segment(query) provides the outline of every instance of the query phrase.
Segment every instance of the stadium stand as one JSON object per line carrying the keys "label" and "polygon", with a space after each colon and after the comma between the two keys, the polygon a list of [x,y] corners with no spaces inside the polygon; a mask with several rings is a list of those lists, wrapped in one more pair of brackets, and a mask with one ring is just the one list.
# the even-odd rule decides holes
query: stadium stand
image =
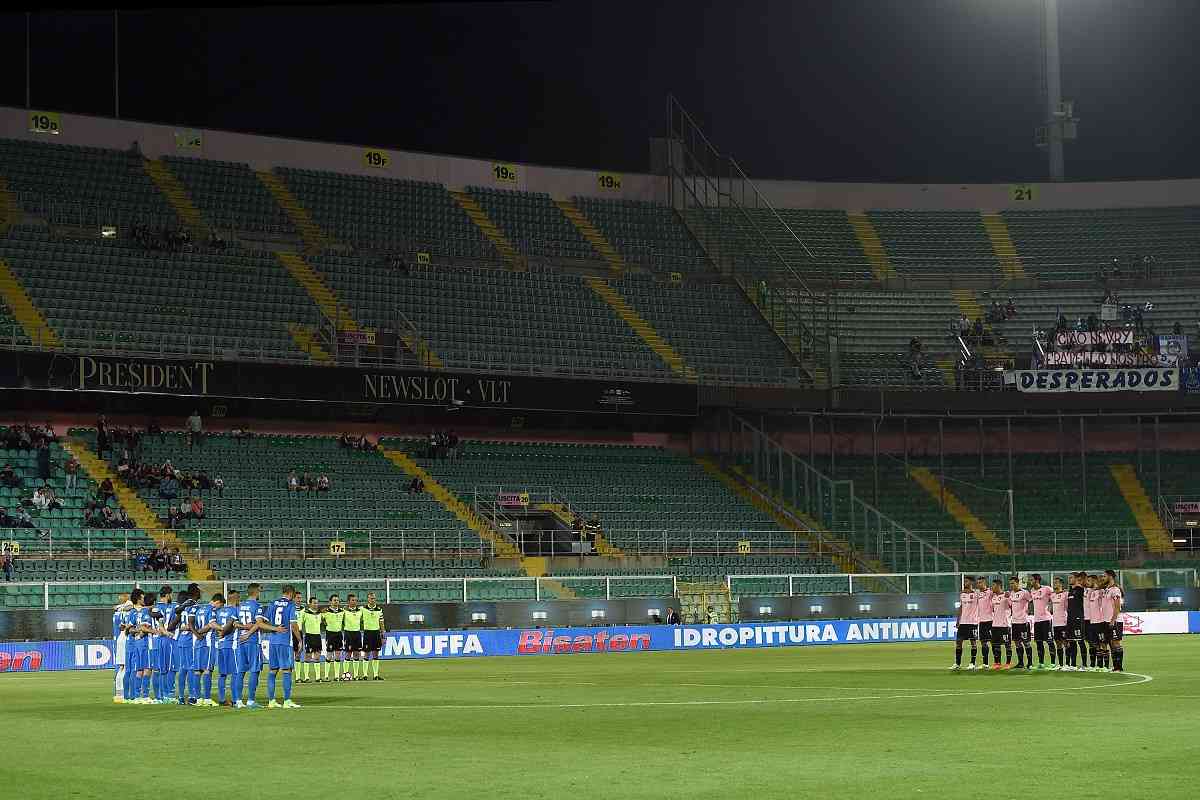
{"label": "stadium stand", "polygon": [[868,216],[886,249],[891,266],[902,276],[911,278],[986,277],[1000,277],[1000,266],[978,212],[966,212],[869,211]]}
{"label": "stadium stand", "polygon": [[467,191],[512,244],[524,255],[578,261],[600,261],[600,255],[555,204],[548,194],[492,189],[485,187],[471,186]]}
{"label": "stadium stand", "polygon": [[195,158],[165,157],[164,161],[186,189],[210,226],[226,231],[266,233],[280,235],[295,235],[296,231],[289,218],[270,193],[255,176],[249,165]]}
{"label": "stadium stand", "polygon": [[703,250],[671,208],[651,202],[616,200],[585,197],[576,197],[572,200],[621,255],[629,265],[641,267],[655,273],[667,274],[677,272],[687,275],[712,271]]}

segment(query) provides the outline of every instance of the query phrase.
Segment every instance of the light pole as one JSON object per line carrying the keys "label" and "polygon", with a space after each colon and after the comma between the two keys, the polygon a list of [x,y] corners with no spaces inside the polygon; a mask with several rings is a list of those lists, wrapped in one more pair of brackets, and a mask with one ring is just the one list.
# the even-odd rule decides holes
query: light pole
{"label": "light pole", "polygon": [[1042,0],[1041,37],[1042,92],[1044,103],[1044,122],[1035,128],[1035,144],[1048,150],[1049,176],[1052,181],[1063,181],[1065,176],[1063,148],[1064,141],[1074,141],[1077,137],[1077,120],[1073,113],[1073,101],[1066,101],[1062,99],[1059,47],[1059,17],[1057,0]]}

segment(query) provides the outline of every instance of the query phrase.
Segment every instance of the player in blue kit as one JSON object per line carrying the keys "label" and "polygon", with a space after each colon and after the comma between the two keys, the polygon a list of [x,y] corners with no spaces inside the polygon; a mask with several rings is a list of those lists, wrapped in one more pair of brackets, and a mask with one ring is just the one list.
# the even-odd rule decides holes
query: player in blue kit
{"label": "player in blue kit", "polygon": [[[284,585],[282,592],[282,597],[272,602],[268,607],[266,618],[259,623],[259,629],[268,632],[269,657],[268,694],[269,699],[268,708],[299,708],[300,706],[291,700],[292,680],[292,670],[294,663],[293,641],[298,641],[300,637],[295,605],[293,601],[295,590],[291,585]],[[276,677],[282,672],[283,698],[282,705],[275,700]]]}
{"label": "player in blue kit", "polygon": [[215,642],[213,624],[214,605],[211,601],[207,603],[197,603],[192,620],[192,630],[195,637],[193,652],[193,671],[197,678],[195,686],[198,706],[212,707],[216,705],[212,699],[212,675],[211,670],[214,664],[213,646]]}
{"label": "player in blue kit", "polygon": [[240,700],[240,689],[234,680],[236,672],[235,663],[238,616],[239,594],[236,590],[230,590],[228,603],[219,595],[214,595],[213,601],[215,605],[214,620],[216,627],[216,658],[215,667],[218,673],[218,705],[225,707],[234,708],[234,702],[226,697],[226,684],[233,680],[232,696],[234,700]]}
{"label": "player in blue kit", "polygon": [[[235,663],[234,689],[235,707],[244,707],[252,710],[262,708],[255,700],[258,683],[262,667],[262,655],[259,623],[265,620],[265,610],[259,600],[261,588],[258,583],[251,583],[247,588],[247,598],[237,604],[238,618],[238,634]],[[237,699],[244,677],[249,679],[244,703]]]}
{"label": "player in blue kit", "polygon": [[124,622],[127,638],[127,681],[126,694],[127,702],[134,704],[150,704],[149,691],[150,676],[149,661],[149,641],[152,619],[144,604],[145,599],[143,590],[135,589],[131,594],[130,599],[133,605],[125,614]]}
{"label": "player in blue kit", "polygon": [[158,704],[173,702],[174,682],[174,671],[173,660],[175,648],[175,633],[168,630],[167,626],[177,607],[172,598],[171,586],[164,585],[160,589],[157,602],[153,607],[156,631],[153,642],[154,663],[153,668],[154,691]]}
{"label": "player in blue kit", "polygon": [[194,602],[187,590],[182,590],[177,593],[175,610],[171,618],[167,623],[167,629],[174,634],[174,652],[172,658],[172,666],[178,679],[176,692],[177,702],[181,705],[186,704],[192,677],[192,653],[194,645],[194,639],[187,621]]}

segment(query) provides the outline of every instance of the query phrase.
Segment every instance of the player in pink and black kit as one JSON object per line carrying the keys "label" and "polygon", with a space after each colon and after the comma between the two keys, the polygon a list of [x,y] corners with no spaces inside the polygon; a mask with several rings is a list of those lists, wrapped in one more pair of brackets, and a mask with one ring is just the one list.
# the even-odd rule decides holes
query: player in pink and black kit
{"label": "player in pink and black kit", "polygon": [[1049,586],[1042,586],[1040,574],[1035,573],[1031,577],[1029,592],[1032,598],[1034,610],[1034,619],[1033,628],[1038,657],[1038,670],[1046,669],[1044,658],[1044,652],[1048,643],[1050,651],[1050,669],[1054,669],[1056,662],[1056,653],[1052,638],[1052,615],[1050,609],[1051,598],[1053,593]]}
{"label": "player in pink and black kit", "polygon": [[976,670],[978,611],[978,596],[976,592],[973,576],[964,576],[964,582],[960,596],[957,632],[956,637],[955,664],[950,668],[957,671],[961,668],[963,645],[964,641],[971,641],[971,660],[968,670]]}
{"label": "player in pink and black kit", "polygon": [[[992,670],[1004,670],[1012,668],[1012,653],[1009,616],[1011,609],[1011,603],[1008,596],[1004,591],[1001,581],[997,579],[993,583],[991,593],[991,637],[993,657]],[[1001,644],[1005,649],[1006,660],[1004,664],[1000,664],[1000,654]]]}
{"label": "player in pink and black kit", "polygon": [[1067,669],[1066,653],[1068,638],[1068,594],[1065,590],[1061,578],[1055,578],[1053,591],[1051,595],[1053,639],[1052,646],[1052,653],[1057,653],[1058,670]]}
{"label": "player in pink and black kit", "polygon": [[982,646],[982,667],[987,669],[989,662],[989,651],[992,635],[992,592],[985,577],[980,577],[976,584],[976,598],[978,625],[978,636]]}
{"label": "player in pink and black kit", "polygon": [[1010,588],[1008,595],[1010,605],[1011,619],[1010,635],[1017,652],[1017,668],[1032,669],[1032,651],[1029,612],[1031,593],[1021,587],[1018,577],[1014,576],[1010,578]]}
{"label": "player in pink and black kit", "polygon": [[1111,666],[1113,671],[1123,671],[1123,624],[1120,620],[1123,604],[1123,593],[1119,585],[1115,571],[1108,569],[1105,574],[1105,581],[1104,596],[1101,603],[1101,613],[1105,620],[1105,632],[1111,657]]}
{"label": "player in pink and black kit", "polygon": [[1085,617],[1085,640],[1090,650],[1083,658],[1082,668],[1094,671],[1098,669],[1099,642],[1097,636],[1098,632],[1097,625],[1100,613],[1099,602],[1101,593],[1097,586],[1097,577],[1090,575],[1085,575],[1084,609]]}

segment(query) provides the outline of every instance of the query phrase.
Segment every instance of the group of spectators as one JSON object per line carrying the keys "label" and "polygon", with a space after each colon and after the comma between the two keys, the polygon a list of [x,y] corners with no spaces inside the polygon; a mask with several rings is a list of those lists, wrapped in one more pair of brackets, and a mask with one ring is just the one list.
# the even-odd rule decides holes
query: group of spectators
{"label": "group of spectators", "polygon": [[178,469],[168,460],[161,465],[137,462],[127,452],[122,454],[117,469],[119,474],[137,488],[156,489],[161,499],[173,500],[185,495],[209,492],[222,497],[225,481],[219,476],[210,477],[204,469],[191,473]]}
{"label": "group of spectators", "polygon": [[422,494],[425,490],[425,486],[424,482],[420,477],[414,476],[410,481],[407,488],[407,493],[411,495],[416,494]]}
{"label": "group of spectators", "polygon": [[190,234],[181,229],[175,230],[164,227],[157,231],[146,225],[135,223],[131,229],[132,238],[143,248],[150,251],[181,252],[191,252],[193,248]]}
{"label": "group of spectators", "polygon": [[427,456],[432,459],[448,458],[453,459],[457,457],[460,440],[454,431],[434,432],[430,433],[427,444]]}
{"label": "group of spectators", "polygon": [[91,499],[85,507],[84,514],[85,527],[96,529],[132,529],[136,527],[134,523],[129,517],[124,508],[114,508],[107,503]]}
{"label": "group of spectators", "polygon": [[995,323],[1013,319],[1017,316],[1017,310],[1013,298],[1009,297],[1005,303],[1001,304],[999,299],[994,298],[986,313],[987,322],[991,323]]}
{"label": "group of spectators", "polygon": [[0,505],[0,529],[11,528],[37,529],[27,507],[19,504],[11,515],[6,508]]}
{"label": "group of spectators", "polygon": [[59,440],[48,422],[44,427],[26,424],[19,424],[11,426],[3,433],[3,445],[5,449],[26,451],[33,450],[39,450]]}
{"label": "group of spectators", "polygon": [[361,436],[357,436],[348,433],[344,433],[338,438],[338,445],[344,448],[365,451],[371,451],[377,449],[377,446],[371,442],[365,435]]}
{"label": "group of spectators", "polygon": [[132,551],[130,558],[131,567],[138,572],[151,572],[158,573],[162,571],[181,573],[186,571],[187,567],[186,562],[179,549],[175,548],[168,550],[164,545],[149,551],[142,549]]}
{"label": "group of spectators", "polygon": [[315,475],[305,471],[299,475],[294,471],[290,471],[285,482],[289,492],[328,492],[331,488],[331,481],[327,474]]}
{"label": "group of spectators", "polygon": [[174,529],[189,521],[201,522],[205,519],[206,511],[203,499],[197,496],[190,495],[181,499],[179,503],[171,502],[168,506],[166,515],[168,527]]}

